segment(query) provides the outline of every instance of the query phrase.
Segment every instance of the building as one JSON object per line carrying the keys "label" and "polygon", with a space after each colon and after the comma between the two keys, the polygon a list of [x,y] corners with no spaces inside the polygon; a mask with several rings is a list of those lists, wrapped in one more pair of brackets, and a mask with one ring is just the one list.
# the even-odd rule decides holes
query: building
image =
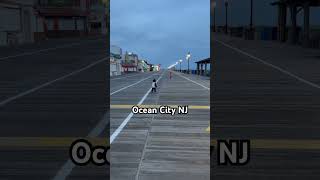
{"label": "building", "polygon": [[197,65],[196,75],[197,74],[199,75],[210,76],[210,70],[211,58],[208,58],[195,62]]}
{"label": "building", "polygon": [[160,71],[160,65],[159,64],[157,65],[152,65],[152,71]]}
{"label": "building", "polygon": [[122,68],[121,64],[122,60],[122,49],[119,47],[112,45],[110,47],[110,76],[114,76],[121,75],[122,71],[123,71]]}
{"label": "building", "polygon": [[108,3],[101,0],[0,0],[0,46],[13,45],[27,43],[32,43],[36,41],[46,40],[47,38],[81,36],[91,34],[97,35],[98,34],[107,34],[107,21],[108,13],[106,11]]}
{"label": "building", "polygon": [[138,60],[138,64],[137,68],[139,72],[144,72],[144,68],[143,67],[144,61],[142,60]]}
{"label": "building", "polygon": [[121,60],[120,62],[117,58],[113,57],[110,57],[110,76],[116,76],[121,75]]}
{"label": "building", "polygon": [[17,44],[30,43],[34,42],[35,22],[35,17],[33,9],[34,4],[35,0],[2,0],[0,3],[0,46],[15,45]]}
{"label": "building", "polygon": [[145,60],[146,66],[146,71],[151,71],[151,65],[146,61]]}
{"label": "building", "polygon": [[86,0],[39,0],[36,7],[37,17],[37,33],[37,37],[40,39],[44,37],[59,37],[78,36],[85,35],[88,31],[88,18],[90,10],[90,1]]}
{"label": "building", "polygon": [[126,52],[124,56],[124,59],[122,63],[122,67],[125,73],[126,72],[134,72],[138,71],[138,63],[139,59],[137,54],[131,53]]}
{"label": "building", "polygon": [[102,0],[38,0],[37,5],[35,10],[37,15],[37,31],[36,35],[37,39],[42,39],[48,37],[63,37],[82,36],[90,34],[97,34],[106,33],[106,7]]}
{"label": "building", "polygon": [[88,24],[90,34],[106,34],[107,32],[107,27],[106,4],[104,3],[100,0],[91,0],[90,14],[89,17],[88,21],[89,25]]}
{"label": "building", "polygon": [[149,65],[146,60],[139,60],[138,63],[138,71],[141,72],[146,72],[150,70]]}

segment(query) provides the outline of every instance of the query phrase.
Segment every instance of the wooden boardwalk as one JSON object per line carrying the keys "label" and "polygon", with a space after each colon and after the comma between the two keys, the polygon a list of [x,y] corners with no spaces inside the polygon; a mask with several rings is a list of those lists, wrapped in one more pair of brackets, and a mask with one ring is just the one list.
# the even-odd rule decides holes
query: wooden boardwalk
{"label": "wooden boardwalk", "polygon": [[[153,93],[148,95],[143,104],[148,105],[200,105],[206,109],[190,109],[188,115],[165,115],[161,114],[151,115],[134,115],[126,126],[111,145],[111,179],[114,180],[154,180],[159,179],[178,180],[209,179],[210,164],[209,145],[209,133],[205,131],[209,124],[209,90],[202,87],[184,78],[177,74],[174,74],[173,78],[169,80],[168,72],[165,72],[158,84],[159,88],[157,93]],[[133,100],[137,103],[150,87],[151,83],[151,79],[135,87],[133,87],[111,98],[112,105],[119,104],[132,104]],[[111,133],[115,130],[130,112],[130,109],[111,109]],[[194,76],[187,77],[204,85],[208,85],[210,79]],[[159,77],[159,75],[154,76]]]}

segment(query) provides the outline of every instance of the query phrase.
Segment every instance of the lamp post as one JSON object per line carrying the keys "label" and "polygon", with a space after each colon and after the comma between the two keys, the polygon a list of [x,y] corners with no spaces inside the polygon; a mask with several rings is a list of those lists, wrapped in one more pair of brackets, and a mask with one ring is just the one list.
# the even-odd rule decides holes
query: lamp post
{"label": "lamp post", "polygon": [[182,60],[181,59],[179,60],[180,66],[180,73],[181,71],[181,66]]}
{"label": "lamp post", "polygon": [[225,34],[229,33],[228,32],[228,0],[225,0]]}
{"label": "lamp post", "polygon": [[191,56],[190,52],[188,52],[187,56],[186,54],[186,59],[188,63],[188,75],[190,70],[189,67],[189,63]]}
{"label": "lamp post", "polygon": [[214,22],[213,27],[213,32],[216,32],[216,1],[214,1],[213,4],[213,14],[214,12],[213,17],[213,24]]}

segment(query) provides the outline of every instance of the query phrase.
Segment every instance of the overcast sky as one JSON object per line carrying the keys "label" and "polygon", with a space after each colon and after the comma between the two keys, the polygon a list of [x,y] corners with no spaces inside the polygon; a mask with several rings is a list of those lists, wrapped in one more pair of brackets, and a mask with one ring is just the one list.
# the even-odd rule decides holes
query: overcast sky
{"label": "overcast sky", "polygon": [[[185,61],[185,55],[189,50],[192,55],[191,64],[196,61],[209,57],[210,43],[210,0],[111,0],[110,5],[111,17],[111,44],[119,46],[125,51],[137,53],[140,57],[148,59],[151,63],[160,64],[166,67],[172,64],[181,58]],[[276,0],[254,0],[254,25],[259,26],[276,26],[277,22],[277,7],[269,5]],[[249,24],[250,12],[250,0],[229,0],[229,26],[241,26]],[[224,0],[217,0],[216,15],[217,25],[224,25],[225,21],[225,15]],[[311,17],[310,21],[311,25],[319,25],[320,13],[320,8],[311,8]],[[303,24],[303,10],[298,14],[298,24]],[[290,22],[290,16],[288,13],[288,25]],[[183,63],[183,67],[186,67],[186,63]]]}
{"label": "overcast sky", "polygon": [[[150,62],[156,64],[162,64],[163,67],[167,67],[180,59],[184,59],[189,50],[192,53],[191,64],[198,60],[208,58],[210,54],[210,0],[110,0],[111,21],[111,44],[119,46],[125,51],[137,53],[139,57],[146,58]],[[186,63],[183,63],[183,67],[186,67]]]}

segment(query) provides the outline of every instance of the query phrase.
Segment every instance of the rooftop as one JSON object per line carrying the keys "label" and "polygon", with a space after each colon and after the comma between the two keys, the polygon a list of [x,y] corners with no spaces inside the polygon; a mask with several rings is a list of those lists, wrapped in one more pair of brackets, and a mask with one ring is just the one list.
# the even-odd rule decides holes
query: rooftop
{"label": "rooftop", "polygon": [[201,60],[194,63],[200,64],[198,63],[210,63],[211,59],[212,58],[208,58]]}

